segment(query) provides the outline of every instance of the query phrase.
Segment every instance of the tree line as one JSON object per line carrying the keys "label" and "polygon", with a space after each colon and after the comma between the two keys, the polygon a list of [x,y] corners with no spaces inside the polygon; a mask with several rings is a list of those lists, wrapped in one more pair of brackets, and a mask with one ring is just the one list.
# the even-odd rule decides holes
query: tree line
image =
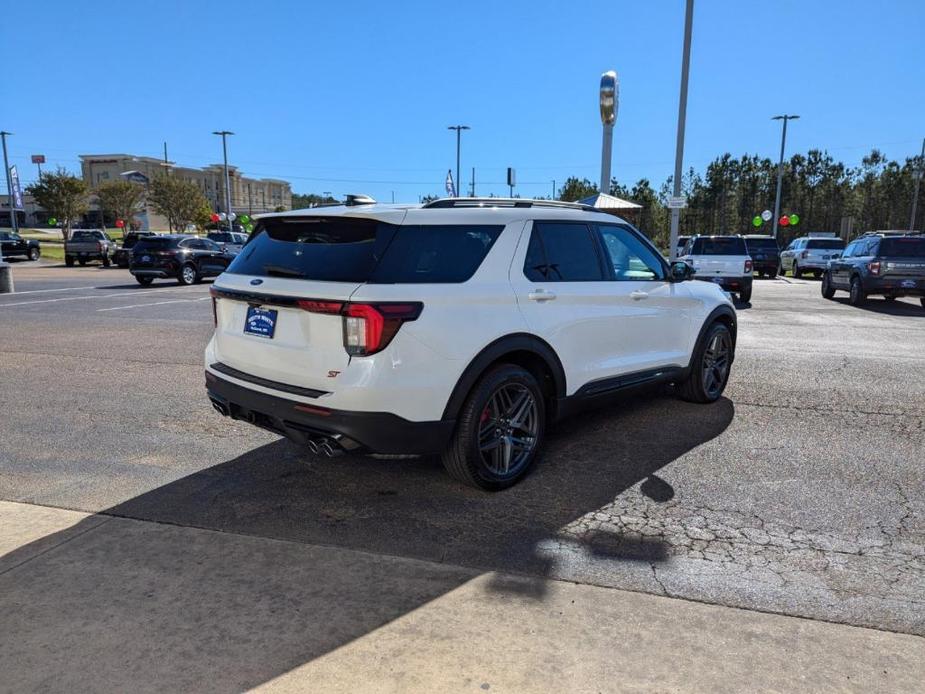
{"label": "tree line", "polygon": [[[875,148],[855,167],[848,167],[823,150],[813,149],[785,159],[782,183],[781,215],[799,214],[800,222],[796,228],[780,227],[779,238],[784,242],[811,231],[828,231],[850,238],[866,231],[882,229],[909,229],[916,170],[924,165],[920,157],[910,157],[901,162],[890,160]],[[735,159],[728,153],[715,158],[702,174],[691,167],[682,177],[682,193],[687,199],[687,206],[680,214],[680,234],[705,234],[773,233],[773,221],[754,227],[751,220],[765,210],[773,211],[778,165],[767,158],[747,154]],[[634,216],[635,223],[659,245],[668,246],[670,215],[667,204],[673,188],[673,178],[669,177],[656,190],[648,179],[641,179],[631,186],[612,179],[609,193],[642,205],[642,209]],[[585,179],[570,177],[558,191],[559,200],[574,201],[598,193],[597,186]],[[914,229],[925,229],[925,203],[924,199],[918,206]]]}

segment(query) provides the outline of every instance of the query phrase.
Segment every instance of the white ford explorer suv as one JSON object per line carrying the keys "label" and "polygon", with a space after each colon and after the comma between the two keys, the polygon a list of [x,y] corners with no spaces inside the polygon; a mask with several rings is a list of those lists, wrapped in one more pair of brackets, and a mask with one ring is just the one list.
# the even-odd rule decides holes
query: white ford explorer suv
{"label": "white ford explorer suv", "polygon": [[729,377],[736,342],[736,314],[727,296],[715,285],[690,281],[691,269],[683,263],[669,264],[642,234],[622,220],[578,204],[523,200],[466,198],[438,200],[421,206],[383,205],[368,201],[262,216],[242,252],[212,286],[216,330],[205,351],[206,388],[218,413],[276,432],[327,456],[350,451],[390,454],[439,454],[452,477],[485,490],[503,489],[523,476],[537,457],[548,425],[585,405],[604,402],[610,394],[641,384],[673,381],[684,399],[707,403],[719,399]]}
{"label": "white ford explorer suv", "polygon": [[678,260],[684,261],[694,269],[695,279],[707,281],[717,284],[729,292],[735,292],[743,303],[748,303],[751,299],[753,279],[753,261],[749,255],[745,241],[741,236],[694,236],[688,242]]}

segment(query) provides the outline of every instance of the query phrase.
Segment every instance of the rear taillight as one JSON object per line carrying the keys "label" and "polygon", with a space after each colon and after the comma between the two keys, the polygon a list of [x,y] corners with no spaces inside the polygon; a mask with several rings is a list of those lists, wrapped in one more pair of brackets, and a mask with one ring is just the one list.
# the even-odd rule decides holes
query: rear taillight
{"label": "rear taillight", "polygon": [[104,244],[102,241],[98,241],[98,251],[102,253],[104,249]]}
{"label": "rear taillight", "polygon": [[753,263],[751,259],[747,259],[744,264],[744,272],[747,274],[752,272],[753,270]]}
{"label": "rear taillight", "polygon": [[873,261],[868,264],[868,269],[872,275],[879,275],[881,270],[881,263],[878,261]]}
{"label": "rear taillight", "polygon": [[217,327],[217,292],[214,287],[210,287],[209,291],[211,298],[214,326]]}
{"label": "rear taillight", "polygon": [[424,305],[419,302],[351,303],[316,300],[298,300],[298,307],[310,312],[331,315],[341,315],[343,319],[343,340],[345,349],[350,356],[366,356],[374,354],[385,349],[392,340],[404,322],[416,320],[420,315]]}
{"label": "rear taillight", "polygon": [[800,256],[802,259],[806,259],[808,256],[808,251],[805,250],[801,252]]}

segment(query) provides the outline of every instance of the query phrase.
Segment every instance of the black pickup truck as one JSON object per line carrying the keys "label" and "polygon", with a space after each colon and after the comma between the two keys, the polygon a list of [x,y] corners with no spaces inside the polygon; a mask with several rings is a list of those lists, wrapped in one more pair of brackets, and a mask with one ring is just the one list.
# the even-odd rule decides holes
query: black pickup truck
{"label": "black pickup truck", "polygon": [[0,247],[2,247],[2,254],[3,258],[14,257],[24,257],[32,261],[38,260],[41,254],[39,240],[23,239],[19,234],[5,231],[0,231]]}
{"label": "black pickup truck", "polygon": [[773,279],[777,274],[780,264],[780,249],[774,237],[767,235],[759,235],[749,234],[743,236],[749,255],[752,259],[754,272],[760,277],[766,276]]}

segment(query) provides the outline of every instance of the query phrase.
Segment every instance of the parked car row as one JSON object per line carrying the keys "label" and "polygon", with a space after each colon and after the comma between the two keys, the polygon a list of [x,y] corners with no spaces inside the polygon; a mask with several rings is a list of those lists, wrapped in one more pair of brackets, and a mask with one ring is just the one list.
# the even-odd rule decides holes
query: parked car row
{"label": "parked car row", "polygon": [[237,254],[232,248],[221,245],[210,239],[182,234],[171,234],[144,237],[137,240],[131,251],[129,270],[139,284],[146,286],[151,284],[154,279],[176,278],[181,285],[190,285],[198,282],[207,277],[216,277],[224,271]]}

